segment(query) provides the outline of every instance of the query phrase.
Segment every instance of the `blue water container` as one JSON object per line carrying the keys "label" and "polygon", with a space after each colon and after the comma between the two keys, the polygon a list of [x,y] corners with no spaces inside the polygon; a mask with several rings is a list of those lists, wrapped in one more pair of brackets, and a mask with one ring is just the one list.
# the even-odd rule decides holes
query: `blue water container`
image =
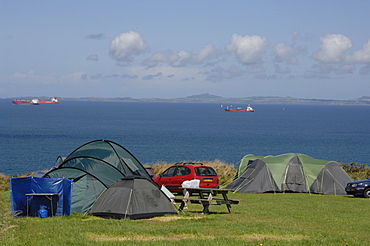
{"label": "blue water container", "polygon": [[48,210],[46,210],[46,206],[44,205],[40,205],[40,209],[38,210],[37,214],[39,218],[44,218],[48,217]]}

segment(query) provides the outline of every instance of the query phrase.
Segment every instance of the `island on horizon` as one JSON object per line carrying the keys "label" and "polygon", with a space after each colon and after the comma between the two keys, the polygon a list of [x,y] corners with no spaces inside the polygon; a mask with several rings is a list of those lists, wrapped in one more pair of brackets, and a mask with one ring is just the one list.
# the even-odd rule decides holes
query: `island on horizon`
{"label": "island on horizon", "polygon": [[[232,104],[298,104],[313,105],[311,104],[320,105],[370,105],[370,96],[364,96],[360,98],[354,99],[341,100],[327,99],[309,99],[289,97],[267,96],[257,96],[240,98],[224,97],[219,96],[207,93],[195,95],[184,97],[168,99],[160,98],[144,98],[120,97],[111,98],[99,97],[75,97],[71,98],[63,97],[56,97],[61,101],[99,101],[122,102],[158,102],[181,103],[209,103]],[[49,98],[44,96],[39,97],[31,96],[25,97],[18,97],[18,99],[31,99],[36,98],[40,99]]]}

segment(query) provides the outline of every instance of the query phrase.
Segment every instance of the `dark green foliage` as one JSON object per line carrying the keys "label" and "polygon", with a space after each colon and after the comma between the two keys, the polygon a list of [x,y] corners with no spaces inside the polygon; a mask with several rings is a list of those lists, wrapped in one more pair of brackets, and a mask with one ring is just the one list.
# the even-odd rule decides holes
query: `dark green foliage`
{"label": "dark green foliage", "polygon": [[370,168],[368,165],[364,164],[359,164],[355,162],[352,162],[348,164],[342,164],[342,167],[354,181],[367,179],[370,178]]}

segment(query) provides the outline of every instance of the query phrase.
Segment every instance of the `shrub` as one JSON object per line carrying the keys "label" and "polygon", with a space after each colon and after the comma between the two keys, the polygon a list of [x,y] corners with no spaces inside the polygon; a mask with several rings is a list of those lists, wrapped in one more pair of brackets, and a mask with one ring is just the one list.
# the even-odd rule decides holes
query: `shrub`
{"label": "shrub", "polygon": [[342,164],[342,167],[353,180],[361,180],[368,179],[370,176],[370,168],[368,165],[364,164],[359,165],[359,164],[355,162],[352,162],[348,164]]}
{"label": "shrub", "polygon": [[3,191],[8,191],[10,190],[10,186],[9,183],[10,177],[5,175],[2,173],[0,173],[0,190]]}

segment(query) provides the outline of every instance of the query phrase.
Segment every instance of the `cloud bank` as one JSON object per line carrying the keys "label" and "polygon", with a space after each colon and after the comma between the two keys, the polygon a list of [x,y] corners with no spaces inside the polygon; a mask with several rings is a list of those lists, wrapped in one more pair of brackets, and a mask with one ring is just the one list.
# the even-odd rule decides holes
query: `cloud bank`
{"label": "cloud bank", "polygon": [[[107,52],[117,65],[128,68],[122,73],[105,74],[101,73],[88,74],[83,72],[78,72],[79,76],[75,76],[74,80],[78,77],[82,80],[145,80],[157,80],[188,81],[190,77],[192,81],[200,80],[214,82],[222,82],[240,77],[248,74],[258,79],[290,79],[294,78],[317,79],[326,79],[353,74],[370,75],[370,38],[361,47],[355,51],[352,42],[349,38],[341,34],[328,34],[319,38],[319,46],[313,48],[312,34],[309,38],[301,38],[298,32],[293,33],[292,43],[280,41],[274,44],[266,37],[255,35],[243,35],[235,34],[231,35],[229,42],[220,49],[209,43],[205,45],[196,52],[181,50],[176,52],[172,50],[160,51],[152,54],[145,58],[144,56],[148,50],[149,45],[139,33],[130,31],[120,34],[110,41]],[[34,72],[18,73],[13,74],[13,80],[34,80],[38,77]],[[89,61],[99,62],[100,58],[97,54],[92,54],[85,57]],[[86,35],[86,39],[104,39],[104,34]],[[54,75],[42,75],[42,77],[53,77],[52,81],[59,80]],[[66,78],[61,76],[60,81]]]}

